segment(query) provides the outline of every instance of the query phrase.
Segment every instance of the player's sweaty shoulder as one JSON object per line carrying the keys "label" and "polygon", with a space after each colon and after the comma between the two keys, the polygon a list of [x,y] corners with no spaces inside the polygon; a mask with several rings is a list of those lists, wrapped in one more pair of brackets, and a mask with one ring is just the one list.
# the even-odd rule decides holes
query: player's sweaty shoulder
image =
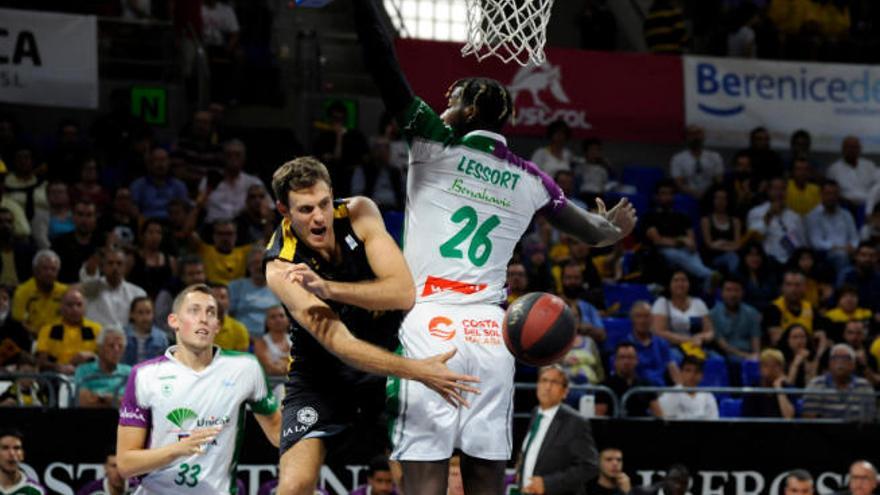
{"label": "player's sweaty shoulder", "polygon": [[384,229],[384,222],[381,212],[376,204],[370,198],[362,196],[356,196],[351,198],[346,199],[346,206],[353,230],[362,239],[366,241],[369,236],[374,233],[374,229]]}

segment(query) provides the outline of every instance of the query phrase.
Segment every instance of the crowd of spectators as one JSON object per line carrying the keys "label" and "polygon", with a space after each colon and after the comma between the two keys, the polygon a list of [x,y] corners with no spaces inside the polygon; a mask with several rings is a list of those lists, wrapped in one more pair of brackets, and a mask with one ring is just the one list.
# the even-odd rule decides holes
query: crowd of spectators
{"label": "crowd of spectators", "polygon": [[748,58],[850,62],[872,62],[876,60],[874,50],[880,38],[876,28],[880,12],[874,2],[866,0],[747,0],[721,1],[655,0],[646,15],[644,26],[645,41],[650,52],[671,54],[692,53]]}
{"label": "crowd of spectators", "polygon": [[[872,217],[880,216],[874,202],[880,191],[880,169],[862,154],[859,138],[850,135],[841,142],[841,158],[823,166],[810,151],[810,134],[802,130],[793,134],[790,150],[782,154],[771,148],[767,131],[759,127],[751,132],[749,148],[734,153],[728,165],[719,152],[705,148],[703,130],[692,126],[686,132],[685,149],[670,157],[667,177],[653,181],[653,195],[621,183],[602,157],[601,144],[593,139],[584,144],[591,156],[577,156],[568,150],[568,130],[560,123],[551,126],[550,142],[531,157],[541,168],[557,177],[572,175],[574,197],[592,205],[597,194],[610,204],[624,196],[642,208],[636,234],[613,248],[593,250],[555,232],[539,218],[508,271],[510,301],[532,290],[554,291],[568,302],[581,322],[575,347],[563,362],[573,384],[606,385],[619,396],[634,386],[763,385],[767,387],[848,391],[852,394],[779,395],[737,400],[738,414],[875,420],[874,389],[880,385],[880,273]],[[710,394],[670,393],[651,400],[649,395],[628,403],[629,415],[717,418],[720,412]],[[584,172],[586,163],[603,168],[602,185],[586,184],[600,175]],[[608,415],[611,404],[597,395],[596,414]],[[633,294],[622,298],[606,292],[616,286]],[[570,400],[575,403],[583,393],[575,393]],[[630,299],[624,308],[619,299]]]}
{"label": "crowd of spectators", "polygon": [[[747,58],[873,63],[877,61],[876,48],[880,42],[880,9],[872,0],[655,0],[643,11],[633,6],[643,19],[644,42],[649,52],[661,54],[681,54],[686,53]],[[620,17],[615,16],[609,0],[586,0],[580,16],[581,48],[596,50],[614,50],[618,48],[618,32],[627,30],[618,25]]]}
{"label": "crowd of spectators", "polygon": [[[107,133],[94,132],[89,136],[74,122],[62,122],[56,139],[48,145],[43,137],[22,134],[11,117],[0,117],[0,313],[0,365],[21,372],[49,371],[66,375],[78,386],[74,401],[84,407],[113,406],[132,365],[162,354],[174,338],[166,323],[172,300],[182,287],[199,282],[210,284],[221,306],[222,328],[216,342],[223,347],[247,352],[255,349],[270,375],[283,375],[287,368],[287,316],[267,286],[262,271],[263,248],[277,220],[272,201],[262,179],[245,171],[247,162],[246,144],[232,136],[222,138],[213,113],[198,111],[176,140],[159,144],[149,128],[138,122],[118,131],[111,147]],[[23,378],[4,391],[0,403],[46,406],[48,382]],[[102,128],[100,117],[93,131]]]}

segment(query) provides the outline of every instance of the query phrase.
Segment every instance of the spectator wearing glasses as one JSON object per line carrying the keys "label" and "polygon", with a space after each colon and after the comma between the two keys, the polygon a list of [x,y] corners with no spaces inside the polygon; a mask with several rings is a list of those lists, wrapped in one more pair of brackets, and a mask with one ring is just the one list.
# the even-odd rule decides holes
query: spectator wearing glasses
{"label": "spectator wearing glasses", "polygon": [[857,460],[850,466],[849,471],[847,490],[843,490],[835,493],[834,495],[871,495],[875,493],[875,490],[878,485],[878,473],[873,464],[866,460]]}
{"label": "spectator wearing glasses", "polygon": [[567,375],[557,365],[541,368],[538,375],[537,394],[539,405],[533,413],[516,470],[522,494],[536,494],[584,495],[587,481],[596,475],[598,462],[596,450],[589,423],[573,409],[562,403],[569,391]]}
{"label": "spectator wearing glasses", "polygon": [[[840,419],[854,421],[873,421],[876,417],[876,404],[873,395],[874,389],[866,379],[855,375],[856,355],[852,347],[847,344],[836,344],[831,350],[829,366],[829,371],[814,378],[808,385],[804,403],[803,416],[809,418]],[[810,390],[835,391],[840,393],[831,395],[809,395]],[[860,393],[864,395],[853,395]]]}

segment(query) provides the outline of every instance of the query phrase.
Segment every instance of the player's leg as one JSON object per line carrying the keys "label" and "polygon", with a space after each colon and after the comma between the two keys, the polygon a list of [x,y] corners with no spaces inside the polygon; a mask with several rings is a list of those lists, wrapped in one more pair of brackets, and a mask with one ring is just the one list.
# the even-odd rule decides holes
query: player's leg
{"label": "player's leg", "polygon": [[[449,460],[453,452],[455,438],[458,434],[460,408],[453,407],[439,395],[419,382],[391,378],[386,391],[391,416],[389,428],[393,447],[392,460],[401,462],[402,484],[407,495],[446,495],[448,480]],[[447,351],[454,346],[460,349],[464,344],[460,331],[453,331],[459,326],[451,315],[447,316],[444,305],[418,303],[406,316],[400,330],[400,339],[404,356],[411,358],[423,358]],[[463,361],[457,353],[447,364],[454,371],[464,373]]]}
{"label": "player's leg", "polygon": [[[401,462],[403,474],[402,487],[404,492],[408,495],[446,495],[447,491],[449,464],[449,459],[437,461],[405,461]],[[490,493],[488,492],[472,492],[466,491],[466,493]]]}
{"label": "player's leg", "polygon": [[506,463],[505,461],[486,460],[462,454],[461,461],[461,471],[465,494],[503,494]]}
{"label": "player's leg", "polygon": [[316,489],[318,478],[326,453],[326,448],[323,441],[319,438],[306,438],[297,442],[281,456],[280,465],[279,481],[277,495],[313,495]]}
{"label": "player's leg", "polygon": [[470,341],[459,351],[467,362],[467,371],[480,377],[480,394],[467,396],[471,406],[460,411],[460,435],[456,442],[462,452],[461,470],[465,493],[502,493],[506,463],[510,457],[512,449],[512,439],[511,434],[515,363],[513,358],[504,345],[501,333],[504,313],[499,307],[487,305],[468,305],[458,309],[468,315],[466,333],[480,336],[479,340]]}

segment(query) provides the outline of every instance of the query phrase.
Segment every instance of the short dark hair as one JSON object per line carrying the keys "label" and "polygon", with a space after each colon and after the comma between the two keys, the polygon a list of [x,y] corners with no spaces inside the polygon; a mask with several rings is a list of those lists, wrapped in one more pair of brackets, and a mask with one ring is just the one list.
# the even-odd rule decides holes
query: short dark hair
{"label": "short dark hair", "polygon": [[272,189],[277,201],[287,206],[290,192],[312,187],[319,181],[323,181],[332,189],[332,184],[329,172],[325,165],[316,158],[309,156],[303,156],[285,163],[274,172],[272,179]]}
{"label": "short dark hair", "polygon": [[786,479],[786,483],[790,479],[795,479],[799,481],[806,481],[813,482],[813,478],[811,474],[807,471],[803,469],[795,469],[790,471]]}
{"label": "short dark hair", "polygon": [[514,103],[507,88],[497,80],[478,77],[480,78],[466,78],[455,81],[449,88],[447,92],[448,98],[456,88],[462,88],[461,103],[466,106],[473,105],[477,108],[476,116],[461,130],[471,130],[483,128],[492,131],[500,132],[514,113]]}
{"label": "short dark hair", "polygon": [[736,284],[742,287],[744,286],[744,282],[743,278],[735,274],[730,274],[725,276],[722,283],[722,288],[724,284],[731,283]]}
{"label": "short dark hair", "polygon": [[179,272],[182,273],[185,269],[185,267],[193,265],[204,265],[204,261],[200,256],[193,254],[182,256],[178,263]]}
{"label": "short dark hair", "polygon": [[615,351],[614,354],[616,355],[620,349],[631,348],[635,351],[637,352],[637,349],[633,342],[625,341],[621,341],[623,342],[619,342],[615,347]]}
{"label": "short dark hair", "polygon": [[371,459],[368,465],[367,474],[368,477],[372,477],[376,472],[381,471],[390,471],[390,466],[388,460],[385,456],[376,456]]}
{"label": "short dark hair", "polygon": [[557,132],[562,131],[566,133],[566,138],[570,138],[571,134],[571,128],[565,121],[561,119],[557,119],[549,124],[547,128],[546,135],[548,139],[552,138]]}
{"label": "short dark hair", "polygon": [[660,190],[664,188],[670,188],[674,190],[672,191],[677,191],[678,189],[677,183],[673,179],[669,178],[665,178],[658,181],[655,186],[655,193],[659,193]]}
{"label": "short dark hair", "polygon": [[85,205],[93,208],[97,211],[96,203],[89,199],[85,197],[80,197],[74,201],[71,207],[71,211],[75,210],[76,207],[80,205]]}
{"label": "short dark hair", "polygon": [[827,179],[822,180],[821,184],[820,184],[822,188],[827,187],[839,187],[839,186],[838,182],[833,179],[829,179],[825,178]]}
{"label": "short dark hair", "polygon": [[558,182],[558,178],[562,175],[569,175],[573,177],[574,175],[573,171],[569,169],[561,169],[554,173],[553,179]]}
{"label": "short dark hair", "polygon": [[858,289],[854,286],[849,284],[843,284],[838,290],[838,301],[844,294],[850,294],[854,295],[858,297],[859,293]]}
{"label": "short dark hair", "polygon": [[[863,241],[858,244],[856,251],[860,250],[864,248],[868,248],[876,250],[878,248],[872,243],[867,241]],[[874,208],[879,212],[878,208],[880,208],[880,203],[878,203],[877,207]]]}
{"label": "short dark hair", "polygon": [[698,371],[703,372],[704,360],[690,355],[684,356],[681,366],[682,370],[686,365],[691,365],[696,367]]}
{"label": "short dark hair", "polygon": [[601,139],[593,137],[594,138],[587,138],[582,141],[582,148],[585,152],[590,146],[596,145],[601,146],[603,145],[603,141]]}
{"label": "short dark hair", "polygon": [[733,157],[732,163],[734,163],[740,158],[748,158],[751,162],[751,157],[750,153],[746,150],[741,150],[737,152],[736,152]]}
{"label": "short dark hair", "polygon": [[139,304],[145,301],[148,302],[153,303],[152,299],[148,296],[138,296],[133,299],[130,305],[129,313],[133,312],[138,305]]}
{"label": "short dark hair", "polygon": [[793,144],[795,140],[801,138],[805,138],[809,144],[812,140],[810,133],[806,130],[802,129],[798,129],[791,134],[790,141]]}
{"label": "short dark hair", "polygon": [[759,126],[752,129],[749,134],[750,140],[754,139],[755,136],[759,133],[768,133],[767,129],[763,126]]}
{"label": "short dark hair", "polygon": [[4,428],[0,430],[0,438],[8,437],[9,436],[19,439],[23,444],[24,440],[24,434],[20,430],[13,428]]}

